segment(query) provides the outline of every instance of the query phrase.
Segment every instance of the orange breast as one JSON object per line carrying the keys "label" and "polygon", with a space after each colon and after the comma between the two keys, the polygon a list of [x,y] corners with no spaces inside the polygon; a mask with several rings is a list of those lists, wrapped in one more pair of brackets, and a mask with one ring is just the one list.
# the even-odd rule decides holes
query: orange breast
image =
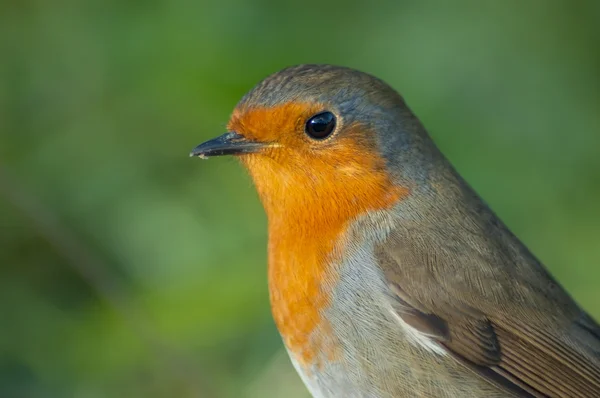
{"label": "orange breast", "polygon": [[[269,284],[271,305],[274,319],[288,349],[302,365],[315,364],[319,353],[331,358],[336,356],[330,325],[323,317],[323,309],[329,305],[331,289],[337,281],[337,271],[334,267],[344,249],[343,235],[350,222],[368,211],[389,208],[408,193],[406,189],[392,184],[386,172],[384,160],[377,154],[372,141],[358,138],[366,136],[359,125],[346,127],[346,131],[326,150],[294,146],[284,145],[264,154],[245,156],[241,158],[253,178],[268,217],[269,233]],[[315,111],[314,106],[298,104],[289,104],[281,107],[294,107],[294,111],[303,113],[289,118],[290,109],[253,109],[232,119],[228,128],[245,135],[256,134],[257,130],[271,131],[274,124],[278,130],[290,134],[304,115]],[[282,115],[280,119],[273,115]]]}

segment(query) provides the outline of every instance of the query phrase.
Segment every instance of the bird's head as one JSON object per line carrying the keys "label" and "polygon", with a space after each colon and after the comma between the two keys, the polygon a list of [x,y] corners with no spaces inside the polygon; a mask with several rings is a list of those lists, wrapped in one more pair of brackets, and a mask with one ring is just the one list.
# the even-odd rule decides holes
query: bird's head
{"label": "bird's head", "polygon": [[418,147],[428,140],[418,121],[406,106],[402,98],[384,82],[370,75],[347,68],[325,65],[302,65],[282,70],[266,78],[241,99],[234,111],[228,124],[228,133],[200,145],[191,154],[203,158],[221,155],[236,155],[249,171],[270,218],[283,212],[302,211],[326,217],[333,214],[346,219],[371,209],[388,208],[409,192],[409,188],[401,181],[409,181],[411,174],[419,173],[412,164],[420,154]]}

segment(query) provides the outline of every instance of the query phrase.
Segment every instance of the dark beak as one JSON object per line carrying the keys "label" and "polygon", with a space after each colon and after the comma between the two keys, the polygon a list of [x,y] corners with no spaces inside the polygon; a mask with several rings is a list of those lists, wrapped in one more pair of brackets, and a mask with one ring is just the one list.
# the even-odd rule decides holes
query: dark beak
{"label": "dark beak", "polygon": [[234,132],[229,132],[218,137],[200,144],[191,151],[190,156],[196,156],[202,158],[206,158],[214,156],[231,155],[239,155],[243,154],[254,153],[265,147],[265,144],[248,140],[241,135]]}

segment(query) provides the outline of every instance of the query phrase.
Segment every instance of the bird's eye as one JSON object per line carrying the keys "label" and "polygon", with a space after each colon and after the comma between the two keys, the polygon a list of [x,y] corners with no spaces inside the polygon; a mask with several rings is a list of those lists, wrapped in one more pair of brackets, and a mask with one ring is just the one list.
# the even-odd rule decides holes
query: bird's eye
{"label": "bird's eye", "polygon": [[334,131],[336,124],[336,119],[333,113],[327,111],[315,115],[310,118],[307,122],[305,127],[305,131],[311,138],[318,139],[323,139],[327,137]]}

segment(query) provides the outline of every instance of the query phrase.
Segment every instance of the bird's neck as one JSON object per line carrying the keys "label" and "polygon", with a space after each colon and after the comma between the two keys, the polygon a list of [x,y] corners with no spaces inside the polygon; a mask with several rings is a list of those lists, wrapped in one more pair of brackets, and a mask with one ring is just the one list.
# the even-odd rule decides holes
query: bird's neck
{"label": "bird's neck", "polygon": [[392,185],[383,171],[367,173],[361,176],[354,174],[348,179],[340,178],[319,182],[309,173],[295,171],[277,181],[269,181],[268,185],[262,185],[256,176],[257,170],[253,170],[253,175],[268,217],[269,233],[269,266],[268,275],[271,305],[274,319],[287,347],[300,363],[310,363],[317,353],[328,353],[323,341],[316,343],[311,334],[322,323],[321,310],[328,306],[330,295],[328,287],[335,285],[337,274],[336,265],[344,250],[344,235],[351,222],[368,211],[390,208],[409,192],[405,189]]}

